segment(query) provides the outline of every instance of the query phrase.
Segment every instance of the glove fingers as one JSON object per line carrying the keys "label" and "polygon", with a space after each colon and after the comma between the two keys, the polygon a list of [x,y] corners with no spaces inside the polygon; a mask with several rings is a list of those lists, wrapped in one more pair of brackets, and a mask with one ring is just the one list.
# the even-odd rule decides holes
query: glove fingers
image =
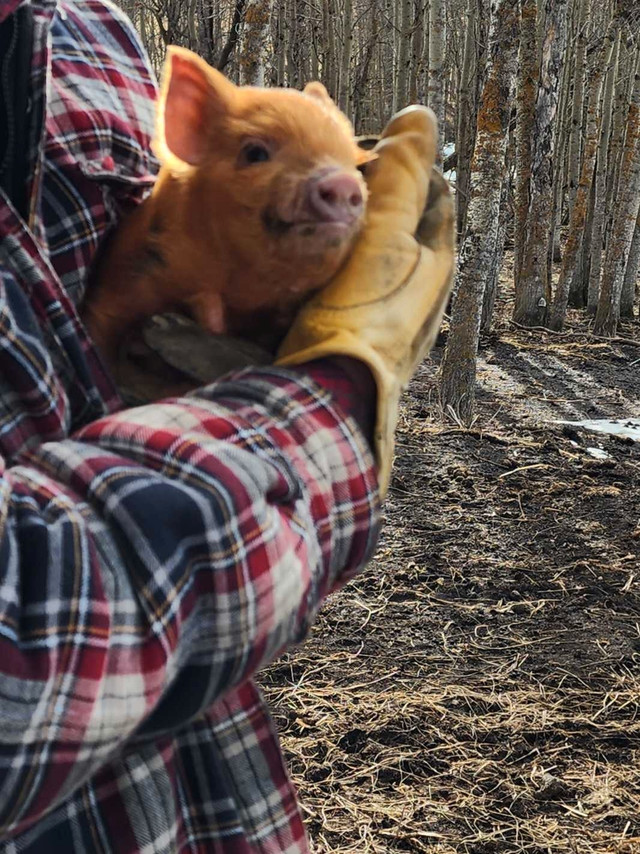
{"label": "glove fingers", "polygon": [[390,232],[404,232],[412,235],[415,231],[426,202],[432,168],[435,161],[437,141],[437,123],[433,112],[425,107],[415,106],[406,109],[397,114],[386,127],[381,139],[375,149],[378,159],[367,169],[367,181],[370,192],[367,221],[371,226]]}

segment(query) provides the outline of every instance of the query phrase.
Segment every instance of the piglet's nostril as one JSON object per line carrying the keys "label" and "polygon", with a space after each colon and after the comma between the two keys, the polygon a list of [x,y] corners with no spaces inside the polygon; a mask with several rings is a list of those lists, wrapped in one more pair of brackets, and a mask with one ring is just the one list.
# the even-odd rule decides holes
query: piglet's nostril
{"label": "piglet's nostril", "polygon": [[321,199],[329,204],[334,204],[338,202],[338,197],[336,193],[333,189],[329,188],[325,188],[319,187],[319,194]]}
{"label": "piglet's nostril", "polygon": [[357,178],[347,173],[339,170],[317,179],[312,179],[308,186],[308,202],[310,210],[320,221],[337,222],[352,222],[361,214],[364,204],[363,193]]}

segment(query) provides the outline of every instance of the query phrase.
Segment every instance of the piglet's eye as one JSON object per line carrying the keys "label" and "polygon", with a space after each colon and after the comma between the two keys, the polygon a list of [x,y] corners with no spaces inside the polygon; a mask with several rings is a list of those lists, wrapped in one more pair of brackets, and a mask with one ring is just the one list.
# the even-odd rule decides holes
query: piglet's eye
{"label": "piglet's eye", "polygon": [[245,144],[240,153],[239,160],[239,165],[252,165],[269,161],[271,158],[271,153],[265,144],[257,141],[253,141]]}

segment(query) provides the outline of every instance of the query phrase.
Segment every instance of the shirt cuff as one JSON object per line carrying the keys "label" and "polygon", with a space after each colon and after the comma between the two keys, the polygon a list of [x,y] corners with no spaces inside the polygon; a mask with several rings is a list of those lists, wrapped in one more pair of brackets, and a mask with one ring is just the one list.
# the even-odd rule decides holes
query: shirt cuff
{"label": "shirt cuff", "polygon": [[368,367],[357,359],[346,357],[334,357],[307,362],[295,367],[294,370],[304,373],[332,394],[334,401],[342,411],[354,418],[372,448],[373,445],[376,405],[376,388],[374,379]]}

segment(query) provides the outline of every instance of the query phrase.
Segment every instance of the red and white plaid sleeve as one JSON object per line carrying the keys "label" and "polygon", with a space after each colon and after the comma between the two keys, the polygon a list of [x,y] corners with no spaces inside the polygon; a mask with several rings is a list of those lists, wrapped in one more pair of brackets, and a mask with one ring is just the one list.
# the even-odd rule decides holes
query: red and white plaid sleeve
{"label": "red and white plaid sleeve", "polygon": [[[162,738],[195,719],[289,645],[303,639],[325,595],[337,581],[363,567],[375,547],[378,519],[376,478],[369,448],[354,423],[335,408],[329,391],[286,370],[262,369],[237,373],[191,397],[123,411],[94,422],[63,442],[50,442],[22,455],[21,464],[4,472],[5,506],[11,517],[0,546],[5,573],[16,573],[16,594],[4,604],[0,642],[5,706],[15,710],[0,730],[0,770],[5,763],[4,781],[24,796],[0,802],[4,830],[27,826],[97,772],[132,736]],[[35,790],[24,787],[34,765],[40,767]]]}

